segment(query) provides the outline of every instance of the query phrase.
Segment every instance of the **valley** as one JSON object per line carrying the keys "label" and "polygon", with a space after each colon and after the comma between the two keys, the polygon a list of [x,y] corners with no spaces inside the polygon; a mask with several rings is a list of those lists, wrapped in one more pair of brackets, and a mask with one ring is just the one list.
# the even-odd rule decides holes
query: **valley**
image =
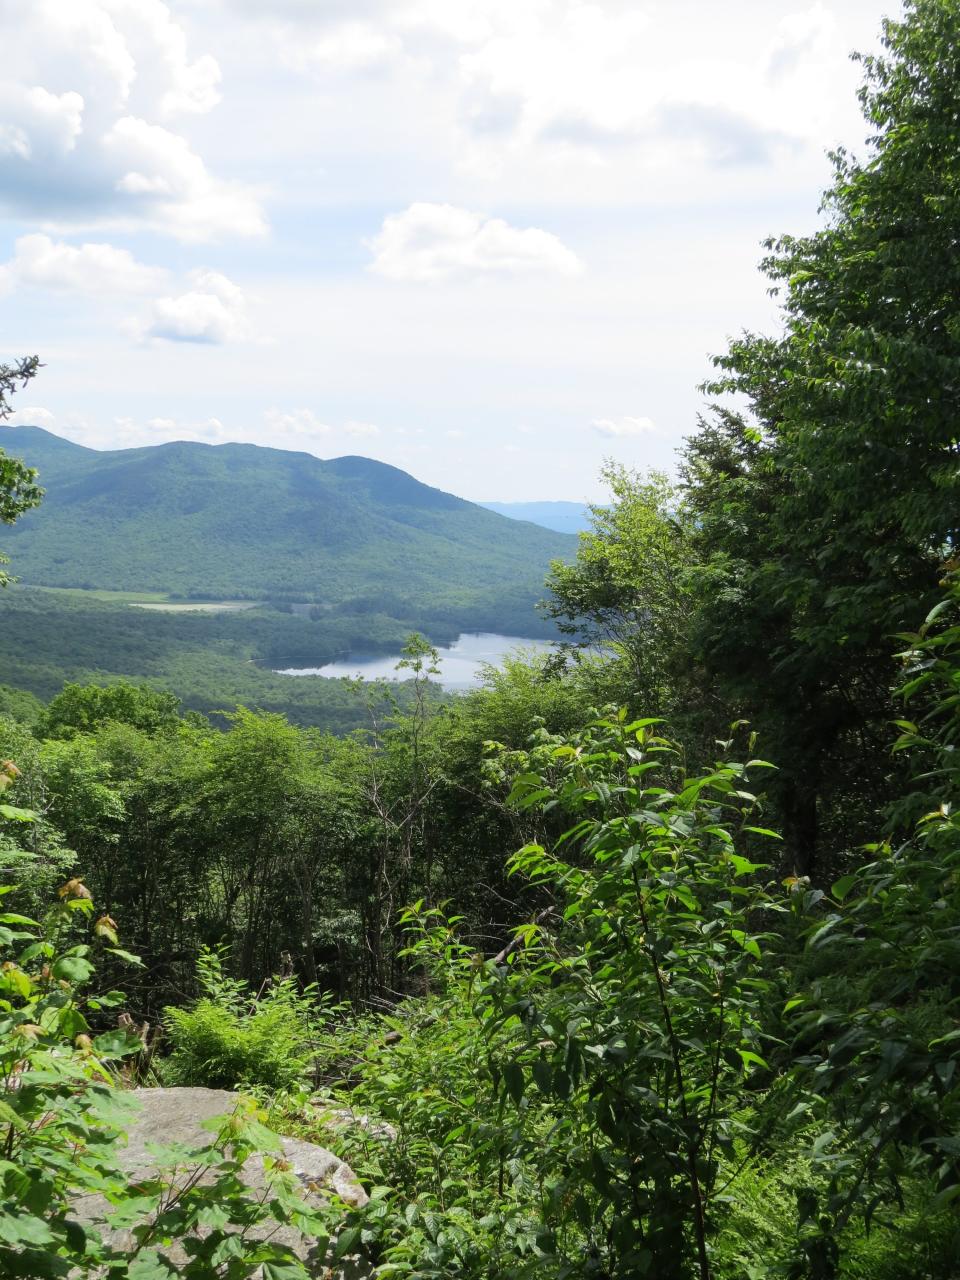
{"label": "valley", "polygon": [[[66,682],[143,681],[176,693],[186,709],[212,714],[239,703],[284,714],[296,723],[344,734],[366,723],[368,711],[342,678],[355,668],[336,664],[347,654],[370,660],[369,675],[392,677],[397,654],[411,632],[422,633],[434,646],[457,646],[459,636],[495,635],[534,649],[557,639],[556,629],[536,610],[550,562],[573,554],[576,538],[502,516],[427,486],[395,468],[360,458],[332,460],[253,446],[180,445],[100,452],[81,447],[38,428],[18,427],[4,436],[39,473],[44,502],[0,538],[21,582],[9,591],[0,619],[0,643],[6,656],[4,682],[48,701]],[[450,688],[471,688],[477,664],[467,658]]]}

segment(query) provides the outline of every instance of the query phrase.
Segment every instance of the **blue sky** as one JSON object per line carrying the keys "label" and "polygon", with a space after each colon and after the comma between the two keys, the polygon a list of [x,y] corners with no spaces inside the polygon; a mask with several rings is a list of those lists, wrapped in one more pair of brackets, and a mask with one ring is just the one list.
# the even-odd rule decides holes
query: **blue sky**
{"label": "blue sky", "polygon": [[249,441],[330,456],[359,452],[401,466],[426,481],[475,499],[596,498],[601,459],[669,468],[701,405],[696,388],[729,334],[777,324],[757,263],[766,234],[813,229],[832,145],[863,146],[851,49],[876,50],[883,13],[896,15],[896,0],[800,0],[596,0],[30,0],[0,0],[0,359],[37,351],[47,367],[19,401],[17,416],[99,449],[180,439]]}

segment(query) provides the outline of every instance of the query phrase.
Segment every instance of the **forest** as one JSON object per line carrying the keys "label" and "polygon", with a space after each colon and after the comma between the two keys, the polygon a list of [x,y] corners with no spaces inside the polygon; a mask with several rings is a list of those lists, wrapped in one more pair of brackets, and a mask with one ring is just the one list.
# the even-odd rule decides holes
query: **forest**
{"label": "forest", "polygon": [[412,630],[425,633],[434,644],[454,643],[462,630],[509,628],[506,634],[550,638],[558,633],[549,620],[537,615],[528,601],[503,601],[477,610],[461,603],[439,612],[415,601],[405,619],[378,612],[318,611],[314,618],[270,607],[219,613],[149,611],[120,601],[96,599],[93,593],[43,590],[15,585],[5,594],[0,615],[0,637],[5,649],[4,684],[49,701],[66,683],[132,682],[176,693],[185,708],[212,716],[239,703],[285,714],[293,723],[343,733],[368,724],[368,712],[345,680],[322,677],[292,677],[276,674],[277,669],[320,666],[352,653],[398,652]]}
{"label": "forest", "polygon": [[[0,1274],[15,1276],[238,1277],[301,1280],[359,1257],[367,1275],[408,1280],[949,1280],[960,1256],[960,434],[959,1],[907,0],[904,19],[885,23],[882,56],[862,59],[865,156],[836,152],[819,231],[769,240],[762,268],[782,310],[778,334],[742,334],[718,357],[675,477],[607,465],[608,494],[571,562],[553,562],[542,611],[564,637],[558,653],[492,670],[474,693],[441,697],[430,642],[413,633],[404,647],[402,698],[381,685],[358,689],[361,726],[338,734],[254,704],[209,719],[157,682],[72,682],[37,699],[11,679],[0,697],[0,851],[5,909],[0,915]],[[239,1088],[253,1100],[206,1158],[211,1180],[124,1182],[116,1160],[129,1084]],[[255,1152],[277,1152],[272,1133],[316,1138],[356,1168],[370,1201],[308,1212],[277,1158],[268,1199],[244,1197],[236,1171]],[[77,1224],[74,1203],[91,1188],[106,1194],[133,1241],[122,1249]],[[0,517],[10,523],[42,498],[28,466],[0,457]],[[248,1228],[261,1222],[297,1225],[324,1245],[320,1271]],[[2,370],[3,404],[38,371],[30,360]],[[325,1107],[365,1119],[331,1133]],[[170,1257],[173,1241],[190,1242],[185,1263]],[[10,587],[0,609],[23,608]]]}

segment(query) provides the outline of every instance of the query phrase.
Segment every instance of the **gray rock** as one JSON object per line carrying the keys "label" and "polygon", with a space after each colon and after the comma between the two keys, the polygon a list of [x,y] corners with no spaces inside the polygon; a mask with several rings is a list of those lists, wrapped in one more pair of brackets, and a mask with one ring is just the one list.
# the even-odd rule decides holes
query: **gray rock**
{"label": "gray rock", "polygon": [[[119,1153],[119,1162],[133,1180],[155,1172],[156,1166],[147,1146],[186,1145],[197,1149],[212,1144],[215,1135],[201,1127],[204,1121],[231,1114],[240,1097],[232,1092],[199,1088],[137,1089],[135,1096],[141,1110],[128,1126],[128,1143]],[[362,1207],[369,1199],[350,1168],[329,1150],[301,1139],[282,1137],[283,1155],[302,1186],[305,1199],[316,1207],[329,1198],[331,1191],[350,1207]],[[96,1224],[113,1245],[123,1247],[133,1244],[131,1233],[102,1226],[110,1206],[101,1196],[86,1196],[76,1202],[77,1217],[84,1223]],[[270,1230],[270,1240],[289,1246],[304,1260],[310,1259],[312,1242],[291,1227]],[[316,1275],[351,1280],[370,1275],[371,1269],[357,1258],[332,1271],[317,1261]],[[261,1158],[251,1157],[244,1166],[243,1177],[253,1193],[264,1190],[265,1169]],[[186,1255],[175,1247],[169,1251],[172,1262],[185,1262]]]}
{"label": "gray rock", "polygon": [[325,1127],[331,1129],[336,1133],[356,1129],[372,1138],[385,1143],[391,1143],[397,1140],[397,1129],[386,1121],[373,1120],[363,1113],[359,1113],[348,1107],[337,1107],[315,1102],[311,1108],[313,1118]]}

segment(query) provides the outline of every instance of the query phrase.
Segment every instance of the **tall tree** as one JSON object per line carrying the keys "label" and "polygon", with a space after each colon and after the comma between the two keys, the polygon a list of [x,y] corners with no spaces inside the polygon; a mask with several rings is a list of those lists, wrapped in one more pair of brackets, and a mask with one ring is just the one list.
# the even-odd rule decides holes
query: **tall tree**
{"label": "tall tree", "polygon": [[[27,510],[38,505],[44,492],[36,483],[36,471],[26,466],[21,460],[9,456],[0,448],[0,523],[12,524]],[[22,389],[38,372],[40,364],[37,356],[19,359],[12,364],[0,364],[0,424],[12,413],[10,398],[17,389]],[[10,581],[9,575],[0,568],[0,587]],[[0,564],[9,563],[8,557],[0,555]]]}
{"label": "tall tree", "polygon": [[688,445],[685,477],[699,545],[697,637],[699,651],[738,710],[760,721],[768,737],[764,748],[781,766],[780,798],[791,855],[799,871],[815,867],[824,818],[834,823],[833,836],[855,841],[870,824],[881,778],[862,779],[838,825],[830,798],[837,780],[881,740],[893,676],[890,635],[920,619],[935,596],[939,562],[956,539],[960,508],[960,260],[955,250],[960,231],[960,1],[907,0],[903,20],[884,23],[882,56],[865,58],[861,105],[870,132],[865,159],[836,151],[833,182],[822,201],[828,223],[812,236],[771,240],[763,267],[782,301],[784,329],[779,338],[745,334],[717,359],[718,375],[706,388],[714,396],[733,395],[750,406],[745,414],[719,408]]}
{"label": "tall tree", "polygon": [[622,693],[635,698],[645,714],[660,714],[675,706],[679,681],[678,660],[687,625],[688,603],[685,581],[690,532],[685,523],[675,487],[664,474],[654,471],[643,475],[608,461],[600,473],[610,492],[611,502],[591,507],[592,529],[581,534],[575,563],[554,562],[547,583],[550,595],[543,607],[574,646],[615,653],[622,662],[629,688]]}

